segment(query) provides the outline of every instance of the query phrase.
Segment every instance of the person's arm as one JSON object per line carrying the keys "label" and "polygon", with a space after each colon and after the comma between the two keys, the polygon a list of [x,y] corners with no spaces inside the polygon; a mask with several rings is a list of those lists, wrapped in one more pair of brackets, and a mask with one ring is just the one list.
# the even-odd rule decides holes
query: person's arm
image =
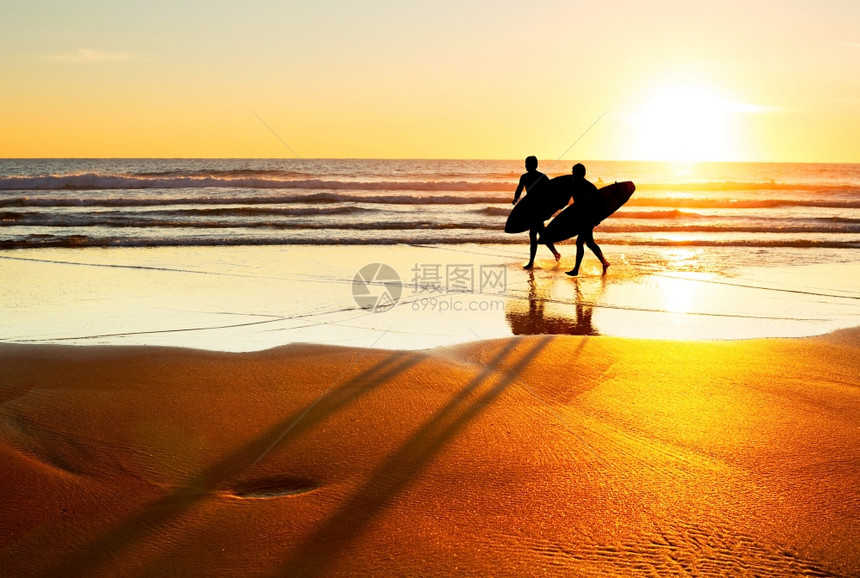
{"label": "person's arm", "polygon": [[596,196],[598,191],[597,187],[593,183],[583,178],[580,182],[575,181],[572,190],[572,198],[574,203],[578,202],[581,204],[588,202]]}
{"label": "person's arm", "polygon": [[523,181],[523,176],[521,176],[517,187],[515,193],[514,198],[512,204],[514,204],[515,205],[518,201],[524,188],[525,188]]}

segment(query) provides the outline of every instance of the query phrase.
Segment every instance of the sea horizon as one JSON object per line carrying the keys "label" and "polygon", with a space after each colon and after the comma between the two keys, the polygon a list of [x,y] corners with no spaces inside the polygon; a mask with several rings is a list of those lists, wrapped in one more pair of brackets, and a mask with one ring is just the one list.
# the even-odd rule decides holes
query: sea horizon
{"label": "sea horizon", "polygon": [[[188,159],[1,160],[0,165],[0,248],[127,246],[443,243],[520,243],[523,238],[502,233],[522,163],[502,160]],[[604,242],[615,245],[805,247],[854,249],[860,247],[860,164],[672,163],[641,161],[586,161],[588,177],[600,186],[617,181],[634,181],[637,190],[629,202],[596,230]],[[551,176],[568,173],[570,161],[542,162],[539,168]]]}

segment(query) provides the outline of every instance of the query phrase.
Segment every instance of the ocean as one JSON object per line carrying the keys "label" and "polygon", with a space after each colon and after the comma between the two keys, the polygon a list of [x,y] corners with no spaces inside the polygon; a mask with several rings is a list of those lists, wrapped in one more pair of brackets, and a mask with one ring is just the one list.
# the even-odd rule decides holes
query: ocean
{"label": "ocean", "polygon": [[[507,235],[502,231],[518,178],[523,171],[523,161],[481,160],[239,159],[0,159],[0,248],[210,246],[243,245],[527,244],[527,235]],[[599,186],[616,181],[633,181],[638,188],[629,203],[594,231],[599,244],[648,247],[738,247],[758,250],[770,248],[820,248],[829,256],[860,248],[860,164],[673,163],[585,161],[589,179]],[[539,169],[552,177],[569,172],[572,161],[543,162]]]}
{"label": "ocean", "polygon": [[[562,334],[684,339],[733,339],[813,335],[860,324],[860,164],[818,164],[585,162],[590,180],[598,185],[631,180],[638,187],[629,202],[593,232],[612,265],[605,277],[596,258],[587,251],[579,277],[565,276],[576,260],[572,241],[559,244],[561,263],[540,246],[533,271],[521,269],[528,257],[528,234],[508,235],[503,231],[523,162],[518,160],[182,159],[4,159],[0,165],[0,341],[11,343],[165,345],[245,352],[298,342],[410,350],[522,334]],[[549,177],[569,173],[573,160],[540,165]]]}

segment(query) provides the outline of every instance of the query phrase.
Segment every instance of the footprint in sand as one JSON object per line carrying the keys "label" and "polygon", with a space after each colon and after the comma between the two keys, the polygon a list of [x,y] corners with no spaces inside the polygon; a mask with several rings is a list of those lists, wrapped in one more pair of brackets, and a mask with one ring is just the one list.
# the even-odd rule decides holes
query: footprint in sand
{"label": "footprint in sand", "polygon": [[236,497],[251,499],[263,499],[302,494],[310,492],[318,488],[319,484],[313,480],[300,477],[285,476],[281,477],[272,477],[238,482],[231,491]]}

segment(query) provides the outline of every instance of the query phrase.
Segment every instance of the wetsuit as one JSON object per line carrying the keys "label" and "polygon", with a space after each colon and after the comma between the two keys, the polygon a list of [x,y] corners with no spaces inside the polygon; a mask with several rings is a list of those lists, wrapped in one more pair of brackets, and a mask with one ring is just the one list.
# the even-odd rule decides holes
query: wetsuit
{"label": "wetsuit", "polygon": [[600,201],[597,187],[592,183],[584,178],[573,178],[571,190],[574,201],[574,205],[579,207],[579,210],[583,216],[583,221],[577,236],[577,248],[576,263],[574,269],[567,274],[577,276],[584,253],[584,245],[588,246],[599,259],[603,265],[604,275],[609,264],[604,257],[601,250],[594,240],[593,235],[593,229],[600,221],[586,215],[596,215],[596,206]]}
{"label": "wetsuit", "polygon": [[[594,212],[595,206],[598,200],[598,190],[596,186],[585,178],[580,179],[572,179],[571,193],[574,202],[584,214]],[[593,228],[598,223],[588,223]]]}
{"label": "wetsuit", "polygon": [[520,177],[518,185],[515,192],[514,203],[518,201],[523,190],[530,194],[535,194],[540,189],[545,186],[549,179],[545,174],[536,170],[534,171],[526,172]]}
{"label": "wetsuit", "polygon": [[[514,203],[517,203],[524,188],[529,195],[540,195],[545,194],[549,181],[546,175],[536,170],[524,173],[520,178],[514,197]],[[532,227],[529,232],[530,242],[530,258],[526,268],[530,268],[533,264],[535,259],[538,242],[538,236],[545,229],[543,221],[538,221]],[[553,244],[546,243],[547,247],[551,250],[557,261],[560,257]]]}

